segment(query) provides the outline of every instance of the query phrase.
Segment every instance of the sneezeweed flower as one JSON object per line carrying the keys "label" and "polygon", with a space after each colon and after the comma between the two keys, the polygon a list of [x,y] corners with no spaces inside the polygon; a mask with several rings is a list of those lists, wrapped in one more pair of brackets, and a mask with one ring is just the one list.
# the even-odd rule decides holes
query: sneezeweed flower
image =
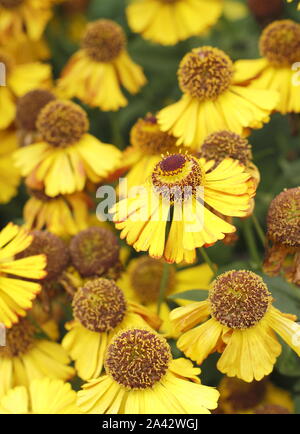
{"label": "sneezeweed flower", "polygon": [[0,129],[5,129],[10,126],[15,119],[16,111],[16,98],[23,96],[26,93],[36,87],[49,87],[51,80],[51,69],[49,65],[36,61],[32,61],[22,62],[15,52],[8,49],[0,48],[0,63],[4,64],[5,70],[5,86],[0,86],[0,98],[2,110],[1,109]]}
{"label": "sneezeweed flower", "polygon": [[57,3],[57,1],[47,0],[0,0],[0,36],[2,41],[16,38],[17,39],[25,35],[33,40],[37,40],[41,37],[48,22],[52,16],[51,8],[52,4]]}
{"label": "sneezeweed flower", "polygon": [[38,132],[44,140],[21,149],[15,153],[15,161],[23,176],[30,176],[30,186],[37,185],[37,189],[41,189],[40,184],[44,185],[46,195],[52,197],[62,194],[71,194],[84,189],[87,181],[98,182],[108,176],[109,172],[118,164],[121,154],[119,150],[112,145],[104,143],[87,133],[89,126],[89,121],[85,111],[79,106],[69,101],[54,100],[46,105],[41,111],[36,122]]}
{"label": "sneezeweed flower", "polygon": [[122,270],[122,265],[119,258],[120,254],[120,246],[117,238],[111,230],[101,227],[90,227],[80,232],[72,238],[69,247],[71,259],[71,263],[83,278],[98,277],[110,278],[115,280],[118,279]]}
{"label": "sneezeweed flower", "polygon": [[132,0],[126,11],[129,25],[134,32],[140,33],[144,38],[163,45],[173,45],[192,36],[200,35],[207,32],[217,21],[222,13],[223,5],[222,0]]}
{"label": "sneezeweed flower", "polygon": [[197,376],[200,372],[200,368],[195,368],[185,359],[172,360],[170,347],[165,339],[154,332],[146,329],[132,328],[121,332],[114,338],[107,350],[105,357],[105,366],[106,374],[83,385],[83,390],[78,393],[78,405],[85,413],[110,414],[205,414],[216,408],[219,394],[215,389],[199,384],[200,380]]}
{"label": "sneezeweed flower", "polygon": [[76,392],[72,390],[69,383],[65,383],[61,380],[47,378],[43,378],[32,381],[29,386],[28,389],[23,386],[19,386],[9,390],[0,400],[0,414],[79,414],[80,411],[76,404]]}
{"label": "sneezeweed flower", "polygon": [[28,319],[24,317],[21,321],[6,332],[6,346],[0,348],[0,396],[4,395],[12,388],[18,386],[28,386],[31,381],[45,377],[54,378],[64,380],[70,379],[75,373],[74,369],[68,365],[70,361],[66,352],[60,344],[44,339],[39,339],[35,337],[36,330]]}
{"label": "sneezeweed flower", "polygon": [[[156,165],[161,159],[162,154],[177,152],[176,139],[175,137],[161,130],[158,124],[156,116],[149,113],[143,118],[138,119],[132,128],[130,134],[130,140],[131,146],[125,150],[122,160],[121,167],[123,170],[130,169],[125,178],[127,189],[144,184],[146,180],[151,174]],[[121,190],[120,192],[121,196],[123,196]]]}
{"label": "sneezeweed flower", "polygon": [[110,20],[102,19],[89,24],[82,40],[82,48],[70,59],[62,73],[58,86],[65,97],[70,98],[76,97],[92,107],[98,107],[102,110],[107,111],[115,111],[122,107],[126,106],[128,101],[122,92],[121,85],[132,94],[136,94],[146,81],[142,68],[132,61],[126,49],[126,37],[122,28],[116,23]]}
{"label": "sneezeweed flower", "polygon": [[90,280],[82,287],[77,290],[72,301],[73,313],[75,320],[66,325],[68,332],[63,339],[62,344],[74,361],[78,376],[85,380],[98,377],[102,373],[104,356],[108,346],[113,338],[120,330],[132,327],[153,327],[157,329],[160,325],[160,321],[156,315],[149,311],[144,307],[132,301],[126,300],[122,290],[117,286],[113,280],[101,278]]}
{"label": "sneezeweed flower", "polygon": [[[132,259],[126,268],[126,270],[121,276],[117,283],[123,290],[125,295],[129,300],[133,300],[145,306],[152,311],[156,313],[164,267],[163,261],[157,260],[145,255],[140,257]],[[213,273],[206,263],[201,265],[180,270],[176,270],[175,266],[169,266],[165,291],[165,295],[167,296],[198,288],[203,289],[209,289],[210,282],[212,279]],[[169,319],[170,309],[165,299],[160,306],[160,316],[163,321],[160,332],[172,336],[173,332]],[[185,300],[175,300],[180,304],[184,304],[189,303]]]}
{"label": "sneezeweed flower", "polygon": [[217,412],[224,414],[252,414],[259,410],[264,406],[280,406],[292,413],[294,412],[294,406],[291,394],[287,391],[274,385],[268,378],[260,381],[255,381],[248,383],[236,378],[231,378],[224,375],[218,387],[220,395]]}
{"label": "sneezeweed flower", "polygon": [[19,170],[15,167],[13,157],[13,152],[18,148],[18,143],[16,133],[13,129],[7,129],[0,132],[0,203],[7,203],[17,194],[18,188],[20,181],[20,175]]}
{"label": "sneezeweed flower", "polygon": [[300,24],[290,20],[279,20],[271,23],[263,30],[259,44],[261,58],[252,60],[241,60],[236,63],[236,80],[240,83],[250,82],[252,87],[263,89],[271,90],[279,92],[280,97],[275,107],[276,110],[283,114],[293,112],[300,113],[300,89],[298,76],[297,72],[299,68],[297,63],[300,57]]}
{"label": "sneezeweed flower", "polygon": [[214,161],[207,162],[191,155],[178,153],[165,156],[156,166],[150,177],[139,192],[118,202],[111,211],[117,229],[121,230],[121,238],[124,239],[138,251],[149,251],[150,256],[157,259],[164,257],[168,263],[181,262],[193,263],[195,259],[195,248],[213,244],[217,241],[224,238],[225,234],[235,232],[235,227],[218,217],[215,212],[228,216],[245,216],[250,204],[250,200],[254,193],[249,191],[248,183],[250,176],[246,173],[243,165],[231,159],[225,159],[213,170]]}
{"label": "sneezeweed flower", "polygon": [[266,255],[264,263],[264,271],[271,275],[278,275],[282,269],[288,279],[296,284],[300,284],[300,197],[300,187],[285,190],[275,197],[271,203],[268,211],[267,222],[267,238],[269,242],[269,246],[267,246]]}
{"label": "sneezeweed flower", "polygon": [[0,320],[6,327],[10,327],[19,320],[19,316],[26,316],[26,311],[32,307],[32,302],[41,289],[40,283],[28,281],[24,279],[43,279],[46,275],[45,266],[46,268],[46,257],[42,254],[26,257],[28,258],[16,259],[16,256],[29,247],[34,238],[25,230],[11,223],[9,223],[0,233]]}
{"label": "sneezeweed flower", "polygon": [[[192,303],[185,307],[180,307],[171,312],[171,320],[174,324],[176,330],[183,333],[177,341],[177,346],[188,357],[200,364],[211,353],[217,351],[222,353],[217,365],[218,369],[230,377],[237,377],[247,382],[259,381],[272,372],[277,358],[281,352],[281,346],[276,337],[274,331],[300,356],[300,349],[299,340],[294,338],[300,333],[300,325],[295,323],[296,316],[282,313],[272,305],[272,297],[261,277],[252,272],[243,270],[238,271],[233,270],[222,274],[214,281],[207,301]],[[211,319],[206,320],[209,314]]]}
{"label": "sneezeweed flower", "polygon": [[35,89],[28,92],[24,95],[17,101],[16,110],[16,115],[15,122],[18,132],[20,144],[22,146],[30,145],[35,142],[38,142],[43,138],[39,137],[36,125],[37,119],[40,112],[49,102],[54,100],[55,96],[50,90],[44,89]]}
{"label": "sneezeweed flower", "polygon": [[24,207],[23,212],[25,227],[31,230],[35,229],[39,230],[46,229],[50,232],[63,237],[71,236],[86,228],[88,224],[88,211],[91,205],[89,197],[83,192],[79,192],[68,195],[59,195],[54,197],[50,197],[45,194],[43,190],[29,189],[28,190],[30,196]]}
{"label": "sneezeweed flower", "polygon": [[177,102],[161,110],[158,115],[158,120],[162,130],[171,133],[178,138],[177,144],[191,147],[197,151],[206,137],[210,134],[219,130],[230,130],[240,135],[245,133],[249,128],[261,128],[263,124],[269,121],[270,114],[275,107],[279,97],[276,91],[257,89],[252,86],[240,85],[235,82],[235,66],[229,57],[221,50],[208,46],[203,46],[194,49],[183,57],[180,63],[178,73],[179,85],[183,93],[182,98]]}

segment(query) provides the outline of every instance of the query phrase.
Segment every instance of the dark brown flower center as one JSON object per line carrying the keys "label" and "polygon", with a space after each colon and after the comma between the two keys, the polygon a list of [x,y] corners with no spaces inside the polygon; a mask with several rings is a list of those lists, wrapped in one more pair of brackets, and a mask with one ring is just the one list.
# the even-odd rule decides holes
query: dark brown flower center
{"label": "dark brown flower center", "polygon": [[262,406],[255,410],[254,414],[291,414],[289,410],[281,406],[273,404],[267,404],[263,406]]}
{"label": "dark brown flower center", "polygon": [[222,274],[216,279],[210,292],[209,299],[211,303],[212,316],[222,324],[230,328],[237,329],[246,329],[255,326],[265,315],[272,300],[271,295],[261,277],[252,272],[243,270],[233,270]]}
{"label": "dark brown flower center", "polygon": [[17,127],[29,131],[34,131],[36,128],[36,123],[38,116],[40,112],[49,102],[54,100],[55,98],[54,94],[47,90],[41,89],[37,89],[27,93],[22,97],[18,101],[17,105],[16,120]]}
{"label": "dark brown flower center", "polygon": [[300,24],[297,23],[291,20],[281,20],[273,22],[264,29],[260,39],[260,49],[261,55],[267,58],[270,62],[276,66],[289,66],[296,62],[298,62],[300,57]]}
{"label": "dark brown flower center", "polygon": [[89,121],[86,113],[80,106],[69,101],[64,101],[54,100],[46,105],[39,114],[36,125],[39,132],[46,142],[55,147],[63,147],[71,145],[79,141],[89,128]]}
{"label": "dark brown flower center", "polygon": [[[132,287],[139,299],[143,303],[156,302],[158,299],[163,272],[164,265],[161,261],[145,256],[146,257],[141,257],[135,260],[134,266],[130,270],[130,280]],[[174,268],[169,267],[168,281],[166,285],[166,293],[170,292],[174,286],[175,272]]]}
{"label": "dark brown flower center", "polygon": [[25,0],[0,0],[0,6],[1,6],[8,9],[17,7],[17,6],[21,5],[24,1]]}
{"label": "dark brown flower center", "polygon": [[171,353],[170,348],[166,340],[154,332],[146,330],[135,329],[131,329],[121,333],[116,337],[108,348],[105,361],[105,367],[106,371],[116,382],[129,389],[145,389],[153,387],[156,383],[160,381],[166,373],[171,359]]}
{"label": "dark brown flower center", "polygon": [[268,236],[273,242],[293,247],[300,247],[300,187],[290,189],[285,190],[275,197],[271,203],[268,211],[267,224],[267,230]]}
{"label": "dark brown flower center", "polygon": [[72,240],[70,244],[70,250],[72,262],[81,275],[86,277],[98,275],[99,276],[107,277],[107,273],[119,263],[119,254],[120,248],[117,237],[108,229],[97,227],[91,227],[77,234]]}
{"label": "dark brown flower center", "polygon": [[116,22],[106,19],[102,19],[89,24],[82,41],[82,47],[91,59],[100,62],[109,62],[117,58],[125,47],[126,43],[126,37],[123,30]]}
{"label": "dark brown flower center", "polygon": [[229,409],[233,412],[236,412],[253,408],[263,401],[266,391],[266,381],[254,381],[250,383],[245,382],[237,378],[224,377],[221,382],[220,388],[219,388],[221,395],[220,404],[221,408],[224,407],[225,411]]}
{"label": "dark brown flower center", "polygon": [[91,331],[98,332],[108,332],[116,328],[122,321],[125,315],[127,307],[124,295],[120,288],[111,280],[100,278],[86,282],[84,287],[78,289],[74,296],[72,303],[74,316],[84,327]]}
{"label": "dark brown flower center", "polygon": [[17,357],[26,353],[32,346],[34,339],[35,330],[32,324],[26,319],[21,319],[18,323],[12,326],[11,328],[6,330],[6,344],[4,347],[0,347],[0,356],[7,357]]}
{"label": "dark brown flower center", "polygon": [[233,75],[233,65],[231,60],[222,50],[208,46],[203,46],[205,47],[195,48],[189,53],[185,55],[180,64],[178,72],[179,80],[179,84],[182,91],[200,100],[216,99],[221,94],[227,90],[231,83]]}

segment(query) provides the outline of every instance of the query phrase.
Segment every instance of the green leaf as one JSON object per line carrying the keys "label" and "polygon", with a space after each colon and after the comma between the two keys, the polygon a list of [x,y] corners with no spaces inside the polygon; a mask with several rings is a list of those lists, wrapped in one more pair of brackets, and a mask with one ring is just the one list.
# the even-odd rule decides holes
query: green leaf
{"label": "green leaf", "polygon": [[204,301],[207,299],[208,295],[208,290],[201,290],[197,289],[199,290],[190,290],[179,293],[173,294],[167,297],[170,299],[181,299],[193,301]]}
{"label": "green leaf", "polygon": [[296,377],[300,376],[300,367],[299,358],[297,355],[286,343],[282,342],[282,352],[278,359],[276,364],[276,368],[281,374],[292,377]]}

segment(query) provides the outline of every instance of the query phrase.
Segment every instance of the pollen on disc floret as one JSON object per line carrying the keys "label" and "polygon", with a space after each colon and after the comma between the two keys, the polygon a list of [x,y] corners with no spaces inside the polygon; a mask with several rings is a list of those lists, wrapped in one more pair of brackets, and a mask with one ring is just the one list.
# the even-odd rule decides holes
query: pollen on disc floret
{"label": "pollen on disc floret", "polygon": [[122,332],[114,338],[107,350],[104,364],[107,373],[118,383],[126,388],[135,390],[151,388],[163,378],[167,372],[170,363],[172,359],[170,348],[165,338],[152,331],[140,329],[130,329]]}
{"label": "pollen on disc floret", "polygon": [[210,291],[209,298],[211,305],[212,316],[223,325],[235,329],[246,329],[255,326],[265,315],[272,301],[271,295],[261,277],[250,271],[242,270],[233,270],[222,274],[216,278]]}
{"label": "pollen on disc floret", "polygon": [[98,278],[87,282],[84,286],[78,289],[74,296],[72,303],[74,317],[86,328],[91,331],[98,332],[109,332],[118,326],[125,316],[127,305],[124,295],[121,289],[116,285],[114,281],[102,278]]}
{"label": "pollen on disc floret", "polygon": [[300,247],[300,187],[285,190],[275,197],[271,203],[268,211],[267,222],[267,231],[268,237],[271,241],[291,247]]}
{"label": "pollen on disc floret", "polygon": [[298,62],[300,57],[300,24],[297,23],[291,20],[278,20],[280,21],[275,21],[270,24],[264,29],[260,39],[260,43],[259,43],[261,55],[267,58],[270,62],[276,66],[289,66],[296,62]]}
{"label": "pollen on disc floret", "polygon": [[231,59],[221,50],[208,46],[204,46],[202,47],[193,49],[193,50],[185,55],[180,63],[178,73],[180,89],[185,93],[200,100],[215,99],[221,94],[227,90],[231,84],[234,70]]}
{"label": "pollen on disc floret", "polygon": [[34,341],[35,329],[29,320],[23,317],[18,323],[14,325],[9,329],[6,330],[6,344],[4,347],[0,347],[0,356],[9,357],[17,357],[27,352],[31,348]]}
{"label": "pollen on disc floret", "polygon": [[82,40],[82,47],[91,59],[98,62],[109,62],[118,57],[126,45],[126,37],[122,28],[114,21],[105,19],[101,19],[89,24]]}
{"label": "pollen on disc floret", "polygon": [[41,111],[37,120],[37,128],[43,139],[49,144],[55,147],[63,147],[71,145],[79,141],[89,128],[89,121],[86,112],[78,105],[70,101],[55,100],[48,103]]}

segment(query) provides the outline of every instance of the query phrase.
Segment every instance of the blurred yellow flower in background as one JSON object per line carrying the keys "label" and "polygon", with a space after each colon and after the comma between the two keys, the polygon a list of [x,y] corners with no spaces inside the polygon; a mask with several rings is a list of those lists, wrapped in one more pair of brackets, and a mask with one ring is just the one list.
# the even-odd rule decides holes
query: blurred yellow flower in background
{"label": "blurred yellow flower in background", "polygon": [[62,95],[67,98],[71,98],[76,97],[91,106],[100,108],[105,111],[115,111],[122,107],[126,106],[128,102],[121,89],[122,85],[132,94],[136,94],[142,86],[146,83],[146,79],[143,73],[142,68],[132,61],[126,49],[126,37],[122,28],[114,21],[102,19],[88,24],[86,31],[82,39],[82,48],[69,60],[62,73],[61,78],[58,83],[58,87]]}
{"label": "blurred yellow flower in background", "polygon": [[10,201],[17,193],[20,180],[20,175],[19,170],[15,167],[13,157],[13,152],[17,149],[18,145],[16,134],[14,130],[7,129],[7,130],[0,131],[0,203],[6,203]]}
{"label": "blurred yellow flower in background", "polygon": [[6,395],[0,399],[0,414],[77,414],[81,412],[76,405],[76,392],[72,390],[70,384],[65,383],[61,380],[46,378],[31,381],[28,389],[23,386],[19,386],[9,390]]}
{"label": "blurred yellow flower in background", "polygon": [[141,33],[144,38],[163,45],[173,45],[180,41],[196,35],[200,35],[204,33],[217,22],[222,13],[223,5],[223,0],[132,0],[127,8],[126,12],[129,25],[134,32]]}

